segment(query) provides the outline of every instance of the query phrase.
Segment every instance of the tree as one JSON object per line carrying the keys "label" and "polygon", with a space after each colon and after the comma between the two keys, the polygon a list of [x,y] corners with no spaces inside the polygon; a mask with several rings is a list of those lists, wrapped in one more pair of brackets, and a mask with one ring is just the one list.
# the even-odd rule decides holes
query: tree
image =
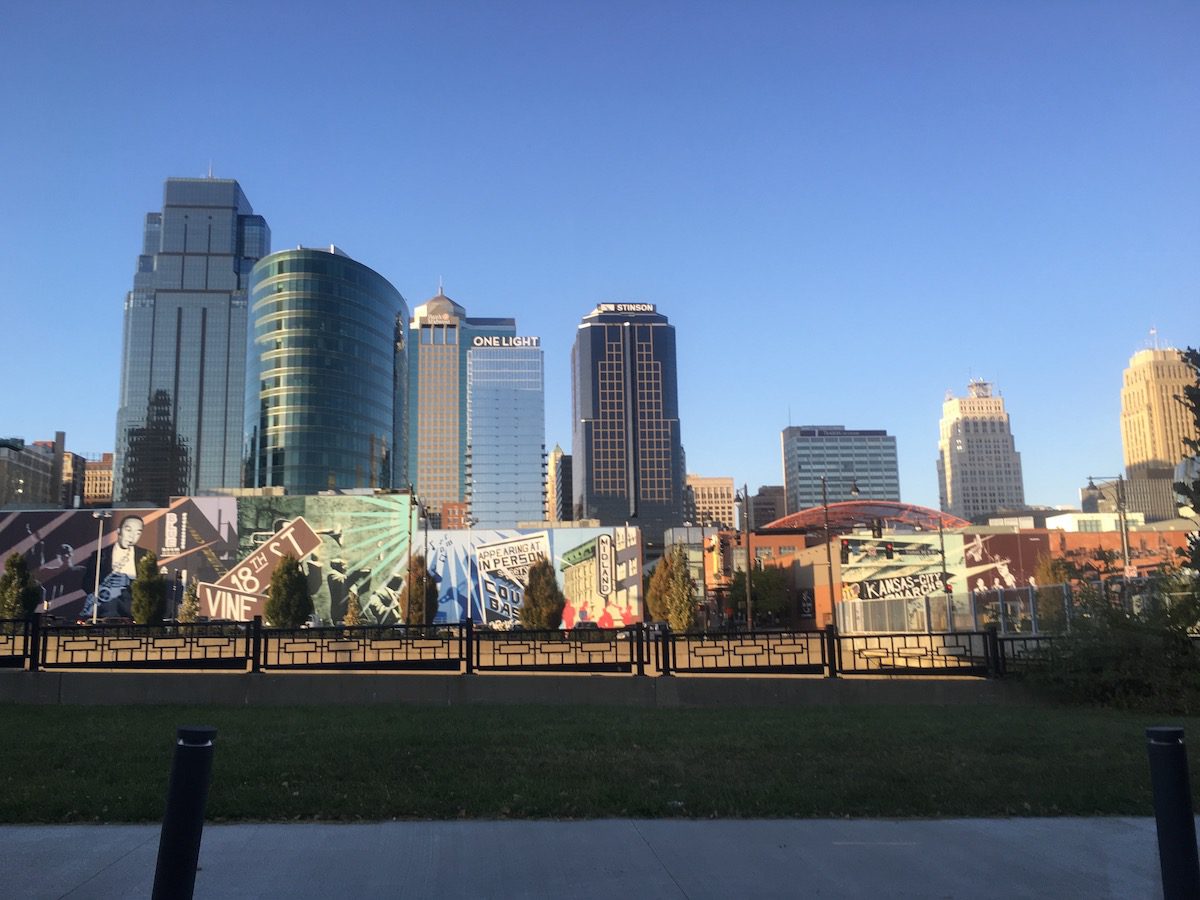
{"label": "tree", "polygon": [[671,572],[673,555],[669,553],[659,559],[650,577],[645,589],[646,607],[652,619],[658,621],[666,621],[668,617],[667,598],[670,582],[673,576]]}
{"label": "tree", "polygon": [[14,551],[6,560],[3,573],[0,577],[0,618],[11,619],[26,618],[34,613],[41,594],[41,588],[31,574],[23,555]]}
{"label": "tree", "polygon": [[550,562],[543,557],[538,560],[530,569],[527,577],[523,600],[519,611],[520,622],[526,628],[542,630],[556,629],[560,626],[566,599],[558,585],[554,569]]}
{"label": "tree", "polygon": [[[751,594],[754,614],[756,619],[765,615],[773,615],[779,618],[786,617],[790,611],[790,601],[787,572],[780,567],[768,566],[754,569],[751,581]],[[731,596],[738,602],[744,602],[745,594],[745,572],[736,571],[731,581]]]}
{"label": "tree", "polygon": [[[1192,459],[1198,461],[1190,471],[1192,478],[1190,482],[1177,482],[1174,486],[1176,491],[1189,501],[1189,506],[1200,515],[1200,350],[1189,348],[1181,353],[1183,361],[1192,371],[1194,383],[1184,387],[1184,395],[1180,398],[1193,421],[1195,437],[1185,438],[1185,444],[1191,452]],[[1193,531],[1189,536],[1189,544],[1186,552],[1187,566],[1194,572],[1200,572],[1200,532]]]}
{"label": "tree", "polygon": [[313,603],[308,591],[306,577],[297,559],[289,555],[282,559],[272,575],[268,591],[268,597],[265,608],[265,616],[269,624],[274,626],[295,628],[303,624],[313,613]]}
{"label": "tree", "polygon": [[692,626],[697,608],[696,584],[690,573],[685,548],[681,545],[676,545],[658,561],[650,580],[646,595],[647,607],[653,620],[667,621],[673,630],[684,631]]}
{"label": "tree", "polygon": [[137,573],[131,587],[132,599],[132,617],[137,624],[157,624],[162,622],[165,613],[167,582],[159,568],[157,556],[152,552],[148,552],[137,564]]}
{"label": "tree", "polygon": [[197,581],[194,579],[188,582],[178,614],[179,621],[185,623],[193,623],[198,620],[200,608],[198,593]]}
{"label": "tree", "polygon": [[406,581],[401,593],[406,604],[405,615],[405,623],[409,625],[426,625],[432,623],[437,613],[438,597],[438,588],[429,571],[424,555],[410,556]]}
{"label": "tree", "polygon": [[344,615],[342,624],[351,627],[363,624],[363,616],[360,602],[356,591],[352,590],[348,594],[346,611]]}

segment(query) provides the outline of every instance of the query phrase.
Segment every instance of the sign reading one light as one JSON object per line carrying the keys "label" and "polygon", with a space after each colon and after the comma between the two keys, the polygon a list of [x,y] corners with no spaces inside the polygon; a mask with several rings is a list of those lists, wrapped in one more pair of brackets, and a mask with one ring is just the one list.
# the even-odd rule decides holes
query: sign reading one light
{"label": "sign reading one light", "polygon": [[532,336],[475,336],[472,340],[472,347],[492,347],[496,348],[517,347],[540,347],[540,337]]}

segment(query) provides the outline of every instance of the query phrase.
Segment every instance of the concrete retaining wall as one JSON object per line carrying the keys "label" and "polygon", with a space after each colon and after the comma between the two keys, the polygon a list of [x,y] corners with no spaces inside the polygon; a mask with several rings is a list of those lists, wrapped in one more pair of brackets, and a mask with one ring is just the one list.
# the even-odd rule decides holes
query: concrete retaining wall
{"label": "concrete retaining wall", "polygon": [[692,676],[667,677],[530,675],[449,676],[412,674],[287,673],[257,674],[142,672],[7,672],[0,672],[0,703],[105,705],[162,704],[246,706],[399,704],[404,705],[521,704],[564,705],[620,705],[650,708],[897,704],[901,705],[1028,704],[1033,701],[1023,689],[1009,682],[968,679],[910,679]]}

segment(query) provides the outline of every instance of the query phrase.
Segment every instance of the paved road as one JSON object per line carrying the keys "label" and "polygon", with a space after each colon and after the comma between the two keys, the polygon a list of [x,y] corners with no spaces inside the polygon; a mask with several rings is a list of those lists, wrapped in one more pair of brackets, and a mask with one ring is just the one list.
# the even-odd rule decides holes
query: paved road
{"label": "paved road", "polygon": [[[1153,819],[1059,819],[895,821],[867,820],[692,821],[666,820],[393,822],[356,825],[209,825],[205,831],[195,897],[326,898],[330,897],[497,898],[772,898],[776,897],[1001,898],[1145,898],[1161,896]],[[158,825],[110,826],[0,826],[0,895],[26,898],[149,897],[157,851]]]}

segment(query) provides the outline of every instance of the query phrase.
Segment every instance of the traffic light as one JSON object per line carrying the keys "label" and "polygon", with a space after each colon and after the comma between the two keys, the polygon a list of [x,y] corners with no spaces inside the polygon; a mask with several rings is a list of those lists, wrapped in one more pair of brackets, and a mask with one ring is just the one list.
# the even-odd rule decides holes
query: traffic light
{"label": "traffic light", "polygon": [[843,564],[849,563],[850,549],[850,544],[849,540],[843,539],[840,543],[840,559]]}
{"label": "traffic light", "polygon": [[894,558],[894,548],[893,543],[889,541],[885,545],[885,552],[886,558],[890,560]]}
{"label": "traffic light", "polygon": [[944,592],[948,595],[953,594],[954,590],[951,582],[947,578],[944,582],[943,588]]}

